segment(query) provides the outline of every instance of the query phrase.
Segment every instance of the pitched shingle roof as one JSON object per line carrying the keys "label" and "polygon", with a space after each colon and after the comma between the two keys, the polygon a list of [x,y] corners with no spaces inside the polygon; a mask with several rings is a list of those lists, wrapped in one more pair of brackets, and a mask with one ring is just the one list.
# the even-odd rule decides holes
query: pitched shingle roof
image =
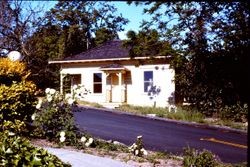
{"label": "pitched shingle roof", "polygon": [[120,40],[112,40],[114,41],[109,41],[100,46],[96,47],[93,48],[79,54],[69,57],[68,57],[63,60],[82,60],[99,59],[103,59],[122,58],[129,58],[129,49],[122,47],[122,41]]}

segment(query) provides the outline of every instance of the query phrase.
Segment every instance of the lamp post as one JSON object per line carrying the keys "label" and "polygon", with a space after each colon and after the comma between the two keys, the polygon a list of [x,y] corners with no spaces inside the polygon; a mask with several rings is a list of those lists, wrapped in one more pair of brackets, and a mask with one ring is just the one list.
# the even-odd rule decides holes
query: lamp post
{"label": "lamp post", "polygon": [[21,61],[23,58],[20,52],[16,51],[12,51],[10,52],[9,52],[7,56],[10,60],[15,61]]}

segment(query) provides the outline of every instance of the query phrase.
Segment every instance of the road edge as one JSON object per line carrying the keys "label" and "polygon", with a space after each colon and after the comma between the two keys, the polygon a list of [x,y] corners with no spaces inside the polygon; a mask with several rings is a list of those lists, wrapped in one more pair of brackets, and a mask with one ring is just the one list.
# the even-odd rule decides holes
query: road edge
{"label": "road edge", "polygon": [[203,127],[209,129],[218,129],[230,131],[236,133],[242,133],[246,134],[249,132],[239,129],[235,129],[230,127],[217,125],[209,125],[195,122],[191,122],[179,120],[173,120],[173,119],[157,117],[158,116],[153,117],[144,115],[141,115],[133,113],[122,111],[116,109],[102,108],[95,107],[83,105],[79,105],[77,106],[83,108],[88,109],[92,109],[101,110],[105,112],[111,112],[116,114],[120,114],[133,116],[156,120],[170,122],[181,124],[197,126]]}

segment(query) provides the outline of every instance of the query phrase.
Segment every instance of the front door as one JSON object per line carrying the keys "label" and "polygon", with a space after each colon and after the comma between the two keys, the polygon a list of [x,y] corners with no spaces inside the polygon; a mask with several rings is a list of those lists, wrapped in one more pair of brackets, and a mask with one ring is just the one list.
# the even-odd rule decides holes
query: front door
{"label": "front door", "polygon": [[119,84],[119,75],[115,73],[112,73],[111,76],[111,102],[121,102],[121,90]]}

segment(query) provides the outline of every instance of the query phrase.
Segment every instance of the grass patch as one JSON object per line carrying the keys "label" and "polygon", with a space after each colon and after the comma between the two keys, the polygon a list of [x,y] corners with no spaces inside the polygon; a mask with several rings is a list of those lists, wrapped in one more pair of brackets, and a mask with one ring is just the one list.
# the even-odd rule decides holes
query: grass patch
{"label": "grass patch", "polygon": [[97,139],[99,140],[96,140],[96,146],[97,144],[96,148],[99,149],[105,150],[109,152],[110,151],[120,151],[125,153],[129,153],[129,150],[127,146],[122,144],[115,144],[111,142],[106,141],[101,139]]}
{"label": "grass patch", "polygon": [[177,120],[182,120],[192,122],[200,122],[200,123],[204,122],[204,118],[205,118],[203,114],[198,112],[192,112],[181,109],[183,108],[178,107],[176,112],[169,112],[167,108],[163,108],[157,107],[156,108],[152,107],[145,107],[129,105],[123,105],[116,109],[118,109],[122,111],[130,112],[132,113],[145,115],[150,114],[154,114],[158,117],[167,118]]}
{"label": "grass patch", "polygon": [[208,121],[205,116],[204,114],[195,110],[186,110],[179,106],[177,106],[176,112],[170,112],[169,113],[168,108],[152,107],[145,107],[129,105],[123,105],[118,108],[117,109],[121,111],[133,113],[139,115],[155,114],[158,117],[166,118],[176,120],[180,120],[190,122],[204,123],[205,124],[212,125],[227,126],[236,129],[247,130],[247,126],[243,124],[245,123],[239,122],[234,122],[230,120],[223,120],[219,118],[213,119],[211,119],[215,121]]}
{"label": "grass patch", "polygon": [[98,103],[91,102],[83,101],[77,101],[78,104],[88,106],[99,108],[103,108],[103,105],[102,105]]}

